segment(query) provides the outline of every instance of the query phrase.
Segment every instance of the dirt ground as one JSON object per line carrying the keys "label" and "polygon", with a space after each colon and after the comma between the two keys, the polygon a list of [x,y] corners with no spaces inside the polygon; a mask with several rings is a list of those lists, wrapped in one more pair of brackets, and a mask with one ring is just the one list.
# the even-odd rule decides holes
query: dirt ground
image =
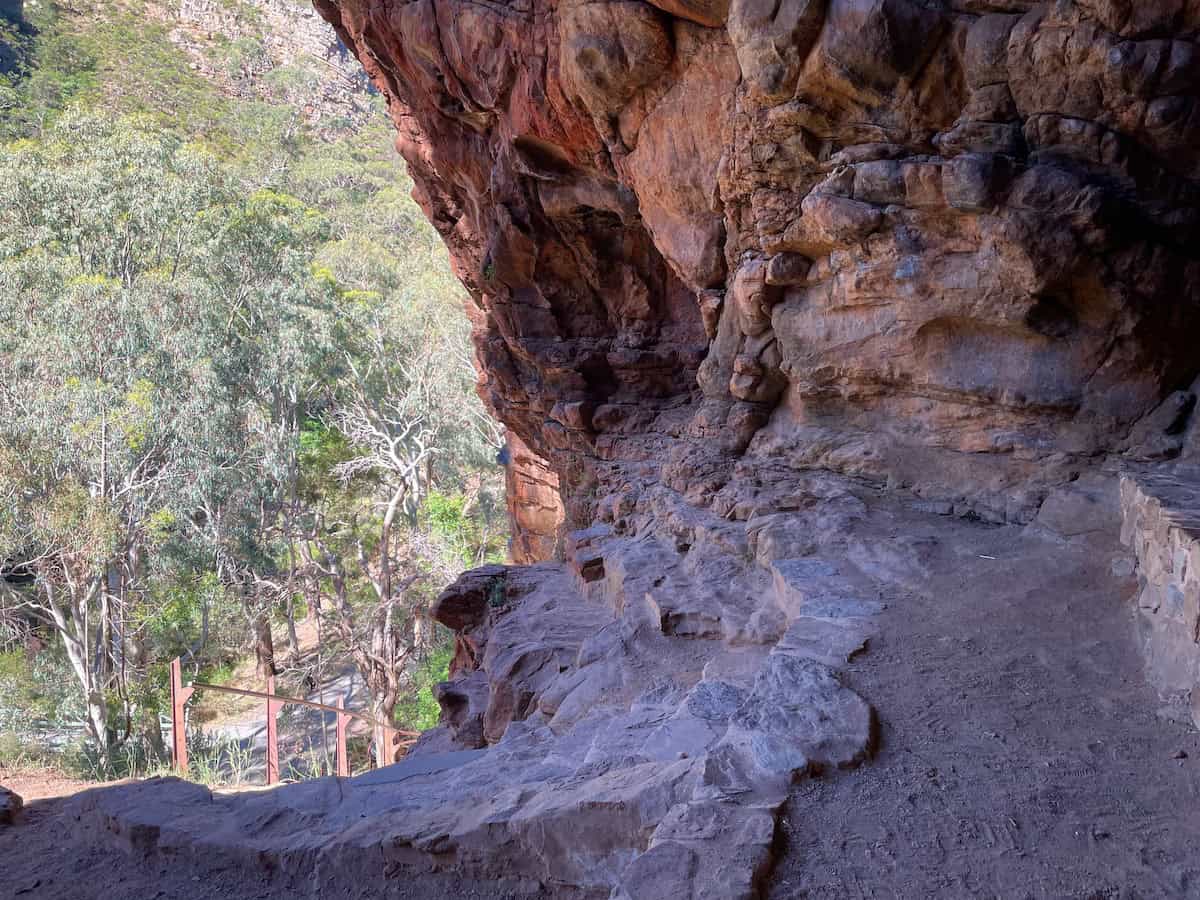
{"label": "dirt ground", "polygon": [[[1123,553],[1110,536],[1063,545],[1004,528],[929,518],[923,526],[897,521],[896,534],[921,547],[924,570],[912,576],[909,596],[895,599],[879,621],[882,634],[847,668],[847,682],[876,706],[882,736],[877,757],[857,770],[827,774],[797,784],[788,803],[778,861],[767,883],[769,900],[865,898],[1200,898],[1200,733],[1157,717],[1158,701],[1142,678],[1129,604],[1135,584],[1112,577],[1109,562]],[[0,896],[37,900],[90,900],[94,898],[265,900],[296,896],[284,886],[231,870],[199,882],[159,864],[143,869],[119,853],[72,841],[58,795],[78,788],[77,784],[11,780],[6,782],[30,801],[20,825],[0,831]],[[347,885],[343,898],[382,897],[404,900],[500,898],[493,890],[448,878],[386,885]]]}
{"label": "dirt ground", "polygon": [[847,682],[875,705],[882,722],[878,758],[857,770],[806,781],[793,790],[785,815],[785,847],[767,895],[773,900],[805,898],[1200,898],[1200,733],[1159,718],[1157,699],[1142,678],[1130,606],[1134,583],[1113,578],[1106,563],[1120,551],[1109,538],[1056,549],[1012,530],[979,525],[958,530],[951,545],[934,533],[928,581],[902,604],[895,604],[880,617],[881,635],[850,667]]}
{"label": "dirt ground", "polygon": [[[65,796],[54,796],[28,802],[16,826],[0,829],[0,898],[18,900],[290,900],[307,894],[239,866],[216,871],[203,878],[174,870],[161,858],[152,864],[137,863],[119,851],[101,844],[71,839],[73,825],[63,811]],[[517,897],[496,893],[494,888],[476,886],[454,877],[426,877],[418,883],[393,882],[385,886],[348,883],[342,892],[321,894],[324,900],[529,900],[528,894]]]}
{"label": "dirt ground", "polygon": [[0,784],[18,794],[27,805],[34,801],[70,796],[78,792],[96,786],[91,783],[69,778],[50,770],[30,768],[11,770],[0,768]]}

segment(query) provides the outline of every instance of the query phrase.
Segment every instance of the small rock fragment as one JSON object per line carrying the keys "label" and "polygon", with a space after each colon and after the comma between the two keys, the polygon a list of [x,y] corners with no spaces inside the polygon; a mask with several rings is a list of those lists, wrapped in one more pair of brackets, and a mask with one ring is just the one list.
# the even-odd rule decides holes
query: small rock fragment
{"label": "small rock fragment", "polygon": [[0,785],[0,826],[6,826],[14,823],[23,806],[22,797]]}
{"label": "small rock fragment", "polygon": [[811,261],[800,253],[784,252],[772,256],[768,262],[765,281],[769,285],[785,286],[803,283],[807,277],[811,266]]}

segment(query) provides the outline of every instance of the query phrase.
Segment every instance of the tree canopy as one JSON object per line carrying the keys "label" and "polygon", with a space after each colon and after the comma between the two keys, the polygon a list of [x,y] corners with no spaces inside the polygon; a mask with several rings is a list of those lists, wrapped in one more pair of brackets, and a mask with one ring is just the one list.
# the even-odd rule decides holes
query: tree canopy
{"label": "tree canopy", "polygon": [[[158,26],[132,36],[119,4],[83,20],[49,5],[34,29],[17,34],[19,51],[0,92],[0,311],[0,644],[28,646],[39,635],[62,653],[81,700],[90,747],[101,770],[113,771],[116,751],[136,744],[143,755],[159,752],[158,717],[167,660],[182,652],[198,670],[253,651],[263,673],[278,669],[273,632],[286,628],[291,663],[299,659],[295,611],[313,615],[332,655],[342,653],[364,673],[377,716],[391,717],[420,687],[423,654],[439,646],[425,612],[428,597],[459,567],[501,554],[504,539],[495,452],[503,436],[477,400],[462,296],[438,238],[420,214],[381,117],[331,137],[314,133],[289,104],[227,97],[190,71]],[[112,77],[118,58],[132,74],[149,67],[172,74],[160,85]],[[34,667],[0,666],[0,683]],[[198,101],[179,116],[181,96]]]}

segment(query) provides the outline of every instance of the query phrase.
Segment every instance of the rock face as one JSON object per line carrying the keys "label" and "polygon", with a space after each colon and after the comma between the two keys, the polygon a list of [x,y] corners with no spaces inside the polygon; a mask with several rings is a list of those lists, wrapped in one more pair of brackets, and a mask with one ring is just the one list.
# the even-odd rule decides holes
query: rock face
{"label": "rock face", "polygon": [[776,5],[750,0],[466,3],[461,0],[314,0],[387,97],[421,203],[444,237],[478,309],[476,335],[488,404],[560,477],[569,523],[587,525],[608,497],[662,481],[701,505],[714,505],[739,459],[838,470],[914,491],[993,520],[1029,521],[1047,491],[1102,455],[1161,456],[1163,437],[1192,413],[1170,400],[1197,375],[1197,204],[1200,170],[1200,6],[1190,0],[1023,2],[1019,0],[834,0]]}
{"label": "rock face", "polygon": [[552,558],[557,555],[561,545],[561,531],[564,515],[557,474],[513,432],[509,432],[504,453],[506,480],[506,500],[511,532],[510,556],[513,562],[520,564],[532,563]]}
{"label": "rock face", "polygon": [[15,821],[23,806],[22,797],[0,785],[0,826],[12,825]]}

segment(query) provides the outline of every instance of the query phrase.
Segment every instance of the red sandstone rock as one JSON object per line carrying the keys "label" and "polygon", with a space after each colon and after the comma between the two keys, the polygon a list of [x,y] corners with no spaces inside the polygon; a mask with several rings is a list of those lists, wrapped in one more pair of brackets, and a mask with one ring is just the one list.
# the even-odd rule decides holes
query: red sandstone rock
{"label": "red sandstone rock", "polygon": [[[1101,453],[1155,454],[1162,441],[1135,427],[1198,373],[1197,258],[1200,69],[1194,4],[1074,1],[1059,4],[842,0],[777,4],[695,0],[482,4],[453,1],[315,0],[386,95],[421,203],[448,242],[458,272],[480,306],[475,325],[487,401],[525,446],[530,466],[514,468],[515,560],[541,559],[551,551],[553,477],[537,469],[539,457],[558,476],[569,523],[587,524],[598,501],[630,480],[687,484],[690,498],[709,503],[739,457],[842,470],[947,499],[992,518],[1028,521],[1047,491]],[[763,268],[778,300],[744,303],[747,278],[761,285]]]}
{"label": "red sandstone rock", "polygon": [[[511,532],[510,557],[515,564],[527,564],[550,559],[555,556],[564,516],[558,475],[511,431],[507,436],[506,455],[506,496]],[[565,405],[563,415],[572,427],[585,427],[580,402]]]}

